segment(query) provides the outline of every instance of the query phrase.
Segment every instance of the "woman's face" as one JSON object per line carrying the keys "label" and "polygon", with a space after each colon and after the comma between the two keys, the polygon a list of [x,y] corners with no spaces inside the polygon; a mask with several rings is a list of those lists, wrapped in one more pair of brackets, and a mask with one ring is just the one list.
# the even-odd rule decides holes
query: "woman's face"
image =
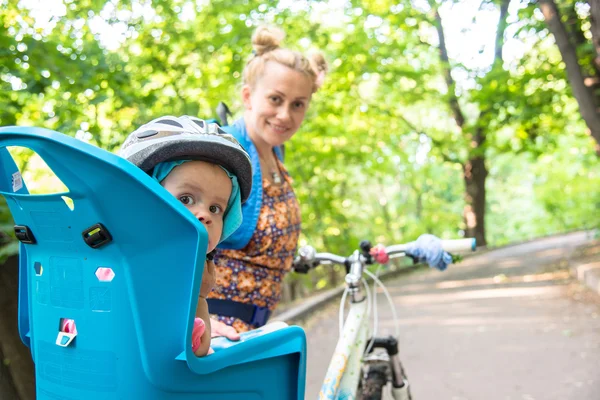
{"label": "woman's face", "polygon": [[245,84],[242,95],[246,111],[245,120],[250,136],[257,146],[279,146],[291,138],[299,128],[304,118],[311,99],[313,83],[309,77],[301,73],[276,62],[266,62],[263,76],[259,78],[253,88]]}

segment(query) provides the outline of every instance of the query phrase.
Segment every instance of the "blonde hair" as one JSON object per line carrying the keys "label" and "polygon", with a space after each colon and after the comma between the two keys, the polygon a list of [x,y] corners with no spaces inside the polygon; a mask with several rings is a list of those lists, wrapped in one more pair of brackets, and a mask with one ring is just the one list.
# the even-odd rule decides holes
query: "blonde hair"
{"label": "blonde hair", "polygon": [[323,83],[323,79],[328,69],[327,63],[324,57],[321,53],[313,53],[308,58],[299,52],[280,47],[280,43],[284,39],[285,34],[280,28],[261,26],[257,28],[252,37],[253,55],[247,63],[243,71],[242,79],[242,83],[249,85],[252,89],[258,80],[264,73],[266,63],[270,61],[276,62],[294,70],[302,73],[311,79],[313,83],[313,93],[315,93]]}

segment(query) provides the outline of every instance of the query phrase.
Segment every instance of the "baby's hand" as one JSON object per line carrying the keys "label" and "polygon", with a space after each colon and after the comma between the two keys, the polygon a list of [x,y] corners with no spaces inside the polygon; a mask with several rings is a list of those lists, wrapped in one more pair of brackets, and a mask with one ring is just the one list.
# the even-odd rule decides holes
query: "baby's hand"
{"label": "baby's hand", "polygon": [[215,265],[213,261],[206,261],[205,267],[202,280],[200,291],[200,297],[206,298],[216,284],[216,270]]}

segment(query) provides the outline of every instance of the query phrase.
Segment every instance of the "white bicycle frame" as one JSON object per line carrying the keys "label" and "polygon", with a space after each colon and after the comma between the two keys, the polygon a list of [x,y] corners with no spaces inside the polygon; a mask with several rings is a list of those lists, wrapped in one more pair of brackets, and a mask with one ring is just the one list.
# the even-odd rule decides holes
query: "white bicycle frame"
{"label": "white bicycle frame", "polygon": [[[357,250],[348,260],[350,264],[350,270],[345,279],[347,287],[342,298],[340,318],[340,336],[326,374],[319,396],[319,400],[327,400],[346,399],[351,400],[356,398],[362,371],[363,357],[370,331],[369,326],[369,321],[372,302],[367,284],[362,277],[366,260]],[[344,265],[346,259],[332,254],[322,253],[316,256],[322,263],[333,262]],[[342,325],[343,312],[343,305],[348,293],[351,297],[349,312]],[[366,298],[361,291],[361,285],[364,285],[367,294]],[[405,255],[403,249],[397,249],[395,254]]]}
{"label": "white bicycle frame", "polygon": [[369,331],[368,322],[369,313],[368,304],[366,300],[359,303],[353,303],[350,307],[349,312],[326,374],[319,396],[319,400],[351,399],[355,399],[360,377],[363,353],[366,346]]}
{"label": "white bicycle frame", "polygon": [[[334,400],[343,399],[352,400],[356,398],[362,371],[363,357],[370,331],[369,324],[371,305],[376,301],[374,292],[371,300],[368,286],[362,277],[366,260],[357,251],[350,257],[351,265],[350,270],[345,279],[347,287],[342,298],[342,307],[348,293],[351,297],[349,312],[345,320],[319,394],[319,400]],[[475,239],[442,240],[442,247],[447,251],[456,252],[468,250],[475,250]],[[346,259],[336,255],[325,253],[320,253],[315,256],[322,264],[331,263],[344,264]],[[404,256],[407,245],[394,245],[386,248],[386,251],[391,258]],[[402,400],[407,397],[407,388],[392,388],[392,397],[397,400]],[[360,291],[360,284],[364,285],[368,296],[364,297]],[[315,257],[314,249],[311,249],[313,258]]]}

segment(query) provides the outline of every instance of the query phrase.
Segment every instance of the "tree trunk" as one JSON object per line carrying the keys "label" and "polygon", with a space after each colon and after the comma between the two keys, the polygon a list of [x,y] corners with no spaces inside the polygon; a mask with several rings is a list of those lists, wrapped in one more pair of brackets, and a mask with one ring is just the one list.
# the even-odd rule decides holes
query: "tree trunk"
{"label": "tree trunk", "polygon": [[[463,165],[463,174],[465,185],[465,205],[463,214],[466,226],[466,236],[475,238],[478,246],[486,246],[485,229],[486,191],[485,187],[488,173],[485,163],[485,158],[481,156],[476,156],[471,158]],[[476,148],[482,147],[484,137],[480,129],[477,130],[474,142],[477,143]]]}
{"label": "tree trunk", "polygon": [[591,19],[591,27],[592,41],[595,49],[596,55],[594,59],[597,68],[600,68],[600,3],[596,0],[589,0]]}
{"label": "tree trunk", "polygon": [[0,265],[0,399],[14,400],[12,399],[31,400],[35,399],[35,382],[34,367],[29,349],[21,342],[18,331],[17,317],[18,313],[18,257],[16,256],[8,259],[4,264]]}
{"label": "tree trunk", "polygon": [[[576,49],[587,48],[590,42],[581,26],[587,22],[580,18],[577,10],[581,3],[574,2],[564,9],[564,14],[561,18],[571,43]],[[600,104],[600,99],[598,91],[600,87],[600,66],[597,59],[599,48],[595,46],[590,58],[588,61],[588,49],[581,53],[577,49],[576,51],[579,55],[579,60],[581,69],[584,76],[584,82],[586,86],[590,88],[596,100],[596,104]],[[593,9],[591,9],[590,14],[592,27],[590,31],[592,34],[592,44],[596,43],[594,28],[596,29],[594,20]],[[596,0],[589,6],[595,9],[599,7]]]}
{"label": "tree trunk", "polygon": [[600,115],[598,112],[598,104],[591,88],[585,84],[585,79],[579,64],[575,46],[570,40],[567,31],[560,18],[560,15],[554,0],[539,0],[539,6],[551,33],[554,37],[566,67],[567,75],[573,91],[574,96],[579,106],[581,115],[589,129],[592,136],[596,142],[596,152],[600,157]]}
{"label": "tree trunk", "polygon": [[441,17],[437,8],[434,8],[434,14],[436,25],[436,29],[438,34],[440,59],[441,59],[443,65],[445,81],[448,89],[448,102],[457,126],[462,130],[465,124],[465,119],[461,108],[455,93],[455,83],[451,74],[451,68],[448,55]]}
{"label": "tree trunk", "polygon": [[[465,184],[465,205],[463,213],[463,217],[467,228],[465,233],[467,237],[475,237],[478,245],[482,246],[486,245],[485,229],[486,190],[485,185],[488,172],[485,163],[485,157],[484,144],[486,137],[485,129],[480,125],[473,136],[465,132],[470,138],[469,159],[463,165],[463,177]],[[451,75],[451,69],[447,51],[441,17],[436,8],[434,13],[440,45],[439,50],[440,58],[445,69],[445,78],[449,94],[449,106],[452,111],[457,126],[464,131],[466,123],[460,104],[454,90],[455,84]],[[503,0],[500,7],[500,17],[495,42],[495,62],[502,62],[502,52],[504,40],[504,33],[506,26],[506,17],[508,12],[509,0]],[[486,112],[482,110],[478,119],[482,120]]]}
{"label": "tree trunk", "polygon": [[297,281],[295,280],[293,280],[289,282],[289,287],[288,285],[290,296],[290,301],[292,302],[298,298],[297,287]]}
{"label": "tree trunk", "polygon": [[290,285],[287,279],[282,282],[281,287],[281,297],[280,304],[287,304],[291,302],[291,298]]}
{"label": "tree trunk", "polygon": [[17,393],[13,383],[12,376],[8,368],[4,362],[5,358],[1,350],[0,353],[0,399],[14,399],[18,400],[20,398]]}

